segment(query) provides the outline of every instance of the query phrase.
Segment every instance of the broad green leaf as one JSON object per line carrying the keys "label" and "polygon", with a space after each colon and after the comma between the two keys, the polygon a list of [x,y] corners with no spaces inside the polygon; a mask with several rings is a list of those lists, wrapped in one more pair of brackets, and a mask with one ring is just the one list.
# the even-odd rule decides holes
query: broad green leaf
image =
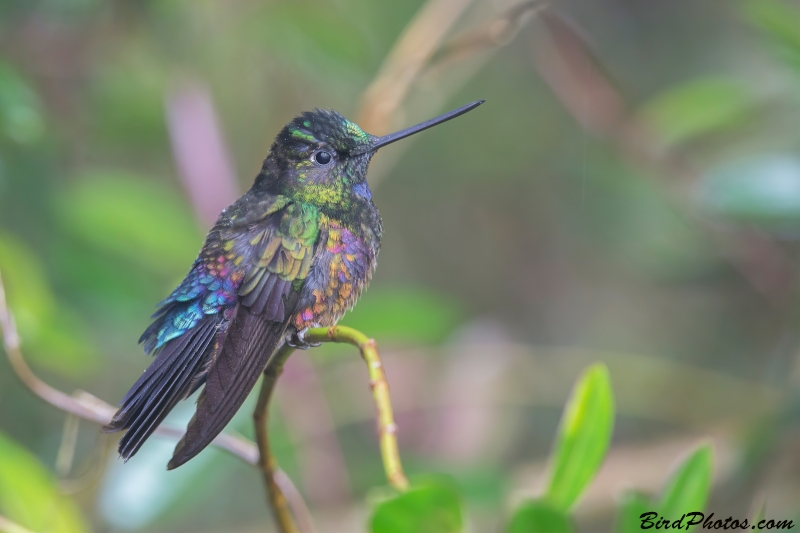
{"label": "broad green leaf", "polygon": [[671,88],[657,96],[645,106],[643,114],[658,130],[667,142],[672,143],[684,142],[698,136],[733,127],[743,122],[753,105],[753,98],[749,92],[740,82],[723,78],[705,78],[696,80]]}
{"label": "broad green leaf", "polygon": [[15,142],[21,144],[30,144],[40,139],[44,132],[44,121],[41,113],[40,104],[35,93],[23,78],[8,64],[0,62],[0,133]]}
{"label": "broad green leaf", "polygon": [[800,10],[786,2],[777,0],[749,0],[743,4],[743,16],[758,27],[769,37],[781,58],[795,68],[800,69]]}
{"label": "broad green leaf", "polygon": [[80,533],[88,530],[78,509],[72,501],[58,493],[54,478],[33,455],[0,433],[0,513],[22,526],[36,532],[59,533]]}
{"label": "broad green leaf", "polygon": [[636,491],[628,491],[623,494],[617,514],[616,521],[614,529],[615,533],[638,533],[642,531],[642,515],[649,512],[653,512],[655,507],[648,496]]}
{"label": "broad green leaf", "polygon": [[609,445],[613,430],[614,416],[614,403],[608,369],[603,364],[597,364],[588,368],[575,386],[571,397],[565,408],[550,464],[550,478],[546,496],[547,500],[558,509],[566,512],[574,505],[581,494],[595,475],[601,464]]}
{"label": "broad green leaf", "polygon": [[370,336],[384,340],[392,339],[430,344],[442,341],[458,323],[461,314],[458,305],[445,296],[423,289],[406,287],[402,288],[376,288],[365,294],[357,307],[342,320],[342,324],[355,328]]}
{"label": "broad green leaf", "polygon": [[800,159],[793,156],[775,154],[730,161],[711,170],[702,177],[698,187],[696,197],[700,208],[714,215],[734,221],[759,224],[777,230],[793,229],[800,225]]}
{"label": "broad green leaf", "polygon": [[670,520],[676,520],[686,513],[695,512],[702,512],[706,504],[711,488],[713,464],[713,452],[710,444],[704,444],[691,453],[678,467],[667,483],[657,506],[661,515]]}
{"label": "broad green leaf", "polygon": [[98,354],[89,341],[85,325],[72,313],[57,302],[51,290],[40,262],[24,244],[9,235],[0,233],[0,270],[6,290],[9,305],[14,313],[18,330],[21,336],[26,355],[38,365],[68,376],[77,376],[90,369]]}
{"label": "broad green leaf", "polygon": [[505,533],[570,533],[574,530],[567,515],[562,511],[553,507],[549,503],[544,500],[531,500],[522,504],[516,509],[507,529],[506,527]]}
{"label": "broad green leaf", "polygon": [[371,519],[371,533],[457,533],[462,531],[463,521],[459,495],[453,486],[447,483],[438,481],[428,481],[377,505]]}
{"label": "broad green leaf", "polygon": [[202,242],[202,236],[184,200],[166,187],[146,178],[125,173],[112,171],[91,173],[74,183],[60,198],[59,211],[65,228],[75,236],[100,249],[146,267],[156,272],[172,275],[182,273],[193,260]]}

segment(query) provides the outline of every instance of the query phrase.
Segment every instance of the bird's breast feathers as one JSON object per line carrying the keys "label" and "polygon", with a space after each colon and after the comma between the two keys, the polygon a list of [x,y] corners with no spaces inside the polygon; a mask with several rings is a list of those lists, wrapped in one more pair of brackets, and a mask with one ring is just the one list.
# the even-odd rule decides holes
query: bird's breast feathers
{"label": "bird's breast feathers", "polygon": [[291,322],[299,330],[309,327],[334,325],[346,311],[352,308],[359,296],[370,280],[376,264],[377,242],[369,228],[364,228],[359,233],[337,220],[321,214],[320,219],[320,239],[317,246],[314,264],[303,286],[298,311]]}

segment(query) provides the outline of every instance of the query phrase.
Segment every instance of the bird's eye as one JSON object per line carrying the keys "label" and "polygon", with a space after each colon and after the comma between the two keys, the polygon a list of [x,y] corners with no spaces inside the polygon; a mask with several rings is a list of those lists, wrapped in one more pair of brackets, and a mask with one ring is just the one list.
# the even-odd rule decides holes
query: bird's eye
{"label": "bird's eye", "polygon": [[313,155],[313,160],[318,164],[324,166],[328,164],[332,161],[332,157],[330,153],[326,151],[322,150],[317,152]]}

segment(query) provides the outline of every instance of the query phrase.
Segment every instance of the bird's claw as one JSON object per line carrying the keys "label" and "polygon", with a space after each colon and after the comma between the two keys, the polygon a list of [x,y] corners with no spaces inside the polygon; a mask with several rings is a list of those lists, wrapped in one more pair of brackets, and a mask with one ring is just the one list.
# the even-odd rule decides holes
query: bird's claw
{"label": "bird's claw", "polygon": [[323,343],[312,343],[306,342],[305,338],[305,334],[308,330],[308,327],[298,331],[289,336],[287,340],[287,344],[292,347],[298,349],[305,350],[311,347],[318,347]]}

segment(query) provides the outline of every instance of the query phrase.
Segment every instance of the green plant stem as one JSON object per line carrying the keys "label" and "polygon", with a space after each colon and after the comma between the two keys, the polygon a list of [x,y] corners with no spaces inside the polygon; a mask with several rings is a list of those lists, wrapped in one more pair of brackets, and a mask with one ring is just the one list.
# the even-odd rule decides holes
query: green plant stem
{"label": "green plant stem", "polygon": [[394,422],[388,384],[375,340],[352,328],[344,326],[335,326],[328,328],[313,328],[308,330],[303,337],[305,342],[312,343],[334,342],[351,344],[357,347],[367,365],[370,381],[369,381],[378,414],[378,430],[381,454],[388,482],[399,491],[405,491],[408,487],[408,481],[403,471],[397,444],[397,426]]}
{"label": "green plant stem", "polygon": [[276,481],[278,470],[276,461],[271,452],[268,435],[269,404],[278,378],[282,372],[284,363],[295,349],[285,344],[274,356],[265,370],[259,395],[253,415],[256,440],[259,452],[258,468],[262,471],[267,491],[268,501],[281,533],[299,533],[286,496]]}

